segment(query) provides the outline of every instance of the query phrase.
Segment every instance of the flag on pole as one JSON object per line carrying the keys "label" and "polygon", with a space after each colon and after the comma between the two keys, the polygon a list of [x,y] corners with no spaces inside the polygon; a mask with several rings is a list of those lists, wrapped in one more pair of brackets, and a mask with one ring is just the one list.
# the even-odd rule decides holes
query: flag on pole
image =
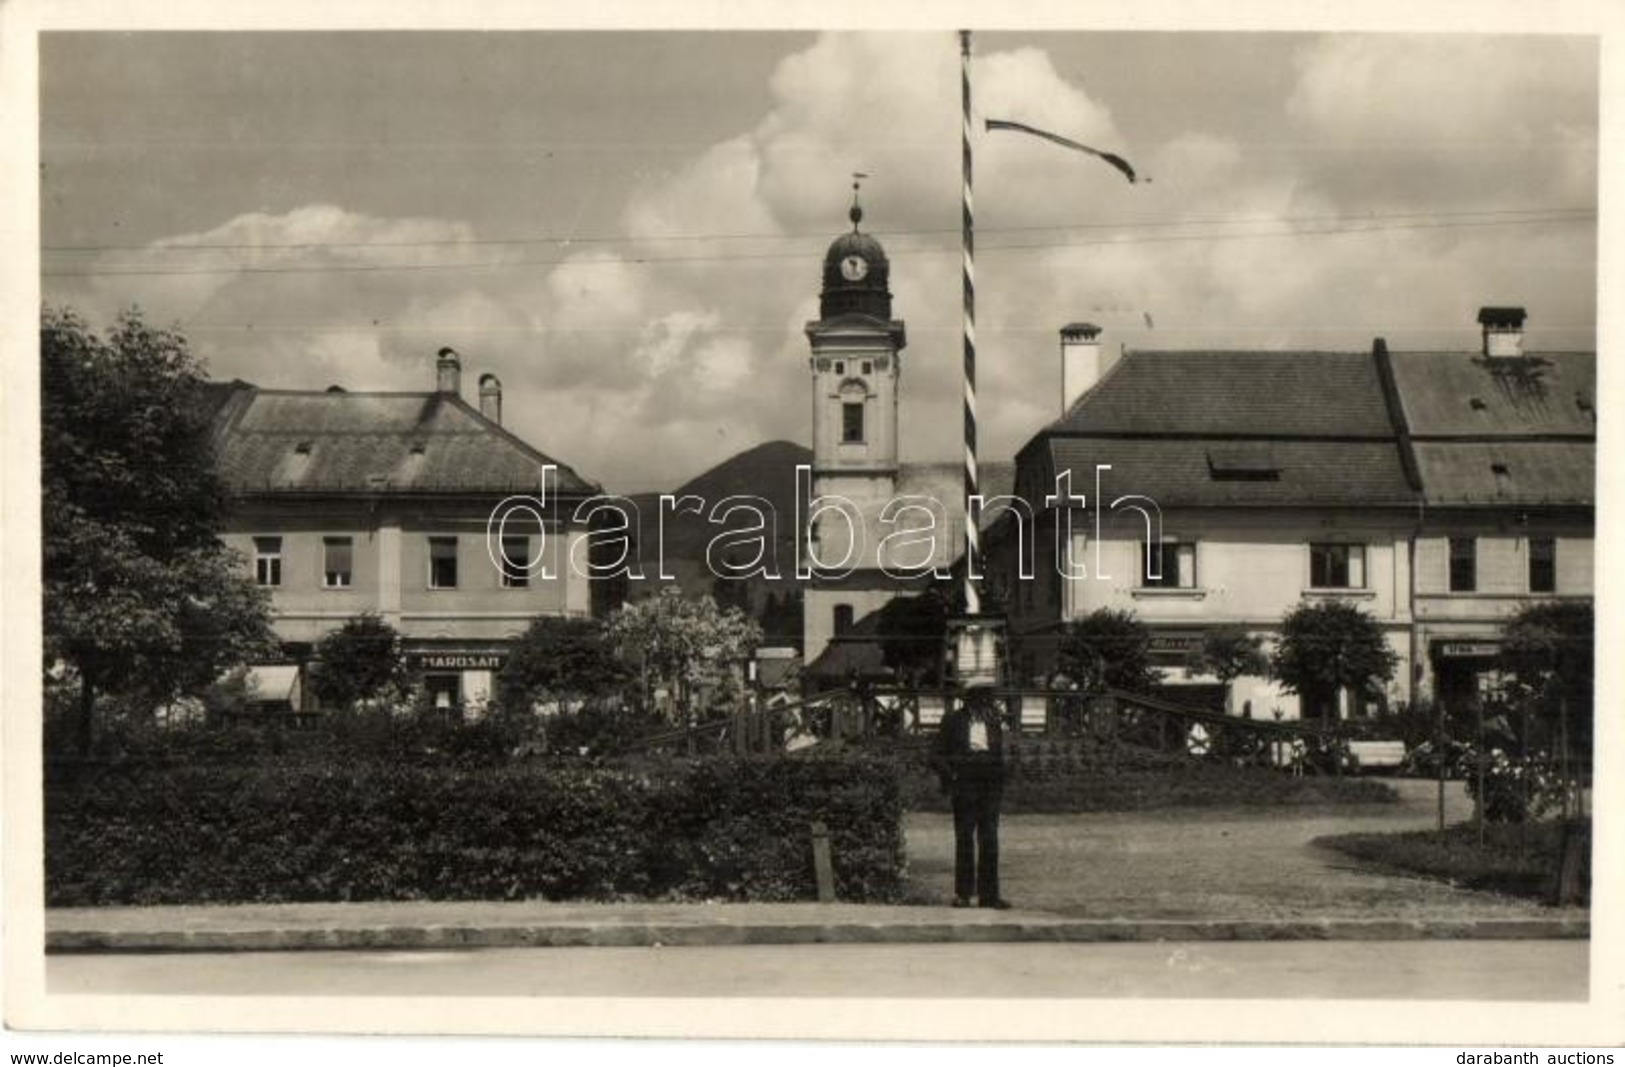
{"label": "flag on pole", "polygon": [[1131,164],[1118,155],[1093,148],[1053,133],[1038,129],[1022,123],[1007,120],[987,119],[984,126],[989,131],[1006,130],[1026,133],[1044,139],[1061,146],[1088,154],[1104,161],[1119,170],[1131,184],[1140,180]]}

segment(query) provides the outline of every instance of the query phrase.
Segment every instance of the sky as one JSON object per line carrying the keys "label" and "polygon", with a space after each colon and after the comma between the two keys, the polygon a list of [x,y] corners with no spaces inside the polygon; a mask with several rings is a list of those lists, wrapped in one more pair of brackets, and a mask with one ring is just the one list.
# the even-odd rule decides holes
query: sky
{"label": "sky", "polygon": [[[865,225],[889,250],[895,315],[908,323],[902,382],[902,458],[955,460],[960,446],[959,53],[954,33],[566,32],[46,33],[40,39],[42,295],[102,325],[133,304],[154,324],[179,326],[213,375],[271,387],[430,390],[440,347],[462,353],[465,397],[485,371],[503,380],[505,424],[537,447],[617,493],[671,487],[762,440],[811,441],[807,322],[815,318],[822,251],[845,228],[853,171],[864,171]],[[1396,349],[1476,348],[1480,305],[1526,306],[1531,349],[1595,349],[1598,49],[1594,38],[1556,36],[1145,32],[977,34],[972,70],[976,116],[1021,121],[1124,156],[1149,180],[1133,184],[1100,162],[1015,133],[979,132],[975,139],[978,370],[983,462],[1006,459],[1058,412],[1058,328],[1081,319],[1101,326],[1107,348],[1367,349],[1378,335]]]}

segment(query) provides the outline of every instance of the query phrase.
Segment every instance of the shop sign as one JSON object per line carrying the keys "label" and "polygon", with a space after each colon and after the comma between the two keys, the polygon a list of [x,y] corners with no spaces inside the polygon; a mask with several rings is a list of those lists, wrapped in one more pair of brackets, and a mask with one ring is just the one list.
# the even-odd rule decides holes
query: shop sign
{"label": "shop sign", "polygon": [[1154,653],[1187,653],[1197,648],[1202,644],[1203,638],[1201,634],[1159,634],[1153,633],[1149,639],[1148,649]]}
{"label": "shop sign", "polygon": [[1498,655],[1501,650],[1499,643],[1491,641],[1452,641],[1438,643],[1434,645],[1435,654],[1442,658],[1492,658]]}
{"label": "shop sign", "polygon": [[430,652],[418,654],[417,658],[421,669],[437,671],[444,670],[498,670],[503,666],[504,656],[499,653],[465,652]]}

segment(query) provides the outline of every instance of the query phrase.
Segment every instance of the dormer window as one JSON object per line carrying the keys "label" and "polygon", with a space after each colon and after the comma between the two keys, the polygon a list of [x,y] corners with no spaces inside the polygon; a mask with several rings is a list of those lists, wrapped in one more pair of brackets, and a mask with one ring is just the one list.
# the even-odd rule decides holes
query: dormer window
{"label": "dormer window", "polygon": [[307,456],[311,453],[312,447],[312,442],[308,440],[302,440],[296,444],[294,450],[295,454],[302,456]]}
{"label": "dormer window", "polygon": [[410,454],[416,456],[420,456],[424,454],[426,450],[426,444],[421,441],[415,441],[410,448]]}
{"label": "dormer window", "polygon": [[1279,481],[1281,466],[1269,444],[1257,443],[1214,448],[1207,453],[1210,476],[1214,481]]}
{"label": "dormer window", "polygon": [[1482,398],[1474,396],[1469,399],[1469,404],[1473,411],[1483,411],[1487,410],[1488,405]]}

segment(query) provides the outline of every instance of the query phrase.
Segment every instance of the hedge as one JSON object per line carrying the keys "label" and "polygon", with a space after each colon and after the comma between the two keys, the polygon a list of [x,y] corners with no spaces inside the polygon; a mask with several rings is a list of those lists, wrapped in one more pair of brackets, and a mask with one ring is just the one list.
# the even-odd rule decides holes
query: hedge
{"label": "hedge", "polygon": [[[1014,764],[1007,776],[1002,807],[1005,814],[1044,813],[1120,812],[1188,807],[1235,808],[1390,803],[1397,801],[1399,793],[1389,784],[1355,777],[1316,775],[1296,777],[1276,768],[1236,767],[1213,763],[1162,764],[1158,765],[1035,769]],[[949,811],[950,803],[933,774],[916,763],[903,777],[904,804],[911,811]]]}
{"label": "hedge", "polygon": [[848,901],[888,901],[901,897],[906,869],[896,765],[885,759],[848,753],[838,758],[705,758],[653,767],[589,765],[562,761],[514,763],[506,766],[420,765],[294,758],[239,764],[136,764],[53,775],[46,794],[46,893],[50,906],[415,899],[660,899],[795,900],[815,896],[809,827],[820,819],[830,828],[839,897]]}

